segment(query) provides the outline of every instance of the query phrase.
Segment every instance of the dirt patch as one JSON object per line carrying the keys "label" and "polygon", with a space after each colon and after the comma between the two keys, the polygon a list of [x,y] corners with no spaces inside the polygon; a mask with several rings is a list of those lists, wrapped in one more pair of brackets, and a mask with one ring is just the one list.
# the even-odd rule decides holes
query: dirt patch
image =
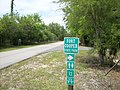
{"label": "dirt patch", "polygon": [[76,82],[75,86],[76,90],[120,90],[120,66],[116,66],[106,77],[105,74],[110,68],[109,66],[103,66],[103,67],[99,65],[99,62],[97,58],[98,57],[92,56],[86,55],[88,56],[79,56],[82,58],[77,58],[77,63],[80,63],[77,65],[84,65],[84,69],[82,68],[81,70],[77,70],[75,77]]}
{"label": "dirt patch", "polygon": [[[109,76],[104,76],[104,71],[99,71],[95,69],[88,69],[90,70],[80,72],[77,74],[76,75],[76,84],[75,86],[76,90],[120,90],[120,81],[119,77],[120,73],[119,72],[117,76],[113,75],[112,75],[113,73],[112,71],[112,74],[108,75]],[[114,72],[115,75],[117,72]]]}

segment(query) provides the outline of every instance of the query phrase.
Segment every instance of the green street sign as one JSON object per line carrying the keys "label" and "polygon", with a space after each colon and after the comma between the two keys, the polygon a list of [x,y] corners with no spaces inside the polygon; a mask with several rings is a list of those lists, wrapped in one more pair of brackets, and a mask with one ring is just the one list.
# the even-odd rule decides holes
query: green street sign
{"label": "green street sign", "polygon": [[67,61],[74,61],[74,54],[67,54]]}
{"label": "green street sign", "polygon": [[67,64],[67,69],[74,69],[74,62],[72,61],[68,61]]}
{"label": "green street sign", "polygon": [[74,69],[70,69],[72,70],[67,70],[67,77],[74,77]]}
{"label": "green street sign", "polygon": [[75,37],[65,37],[64,40],[64,53],[78,53],[79,42],[79,38]]}
{"label": "green street sign", "polygon": [[74,85],[74,78],[72,77],[68,77],[66,81],[68,85]]}

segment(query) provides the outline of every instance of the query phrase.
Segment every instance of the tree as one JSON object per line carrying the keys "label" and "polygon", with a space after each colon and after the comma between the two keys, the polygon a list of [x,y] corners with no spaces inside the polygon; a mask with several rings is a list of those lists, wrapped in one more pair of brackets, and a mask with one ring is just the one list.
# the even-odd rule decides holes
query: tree
{"label": "tree", "polygon": [[3,44],[3,40],[2,37],[3,39],[2,35],[3,31],[1,20],[1,17],[0,20],[0,47],[4,46],[1,44]]}
{"label": "tree", "polygon": [[109,49],[109,58],[111,55],[115,55],[120,47],[119,43],[120,43],[119,39],[118,39],[120,36],[120,19],[119,15],[120,15],[119,9],[120,5],[119,2],[120,0],[84,0],[59,0],[59,3],[64,3],[64,8],[62,9],[65,14],[65,18],[64,19],[66,22],[67,26],[71,32],[75,37],[75,35],[79,36],[81,40],[88,44],[92,45],[98,51],[99,55],[99,58],[101,65],[102,63],[103,65],[106,54],[107,49]]}
{"label": "tree", "polygon": [[66,31],[64,28],[64,27],[57,23],[51,23],[49,24],[47,29],[52,33],[55,34],[56,38],[57,36],[56,40],[63,40],[64,37],[67,32]]}
{"label": "tree", "polygon": [[1,40],[2,46],[6,46],[13,45],[14,40],[13,39],[16,31],[18,27],[17,26],[17,21],[16,23],[14,15],[12,19],[11,16],[8,14],[5,15],[4,14],[0,21],[1,25]]}
{"label": "tree", "polygon": [[40,38],[39,40],[39,36],[41,32],[41,27],[43,27],[42,24],[42,20],[40,18],[39,14],[34,14],[32,15],[22,16],[18,18],[19,27],[21,31],[19,32],[23,31],[25,33],[22,33],[21,37],[18,38],[21,38],[24,44],[31,44],[35,42],[39,42]]}
{"label": "tree", "polygon": [[20,44],[18,44],[19,40],[21,41],[21,45],[35,44],[38,43],[46,41],[46,42],[49,41],[63,40],[63,38],[66,32],[63,26],[62,26],[57,23],[53,24],[50,26],[45,25],[45,24],[42,20],[40,15],[38,13],[30,14],[32,15],[21,16],[17,13],[16,15],[15,12],[12,16],[8,14],[2,15],[4,16],[0,18],[0,45],[1,47],[12,46],[16,46]]}

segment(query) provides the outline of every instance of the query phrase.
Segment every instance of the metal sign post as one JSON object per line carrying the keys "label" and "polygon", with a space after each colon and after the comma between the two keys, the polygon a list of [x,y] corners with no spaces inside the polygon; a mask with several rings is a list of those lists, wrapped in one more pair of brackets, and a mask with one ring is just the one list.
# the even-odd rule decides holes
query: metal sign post
{"label": "metal sign post", "polygon": [[74,62],[75,54],[79,53],[78,52],[79,44],[79,39],[75,37],[67,37],[65,38],[64,39],[64,53],[67,54],[67,57],[66,70],[67,68],[66,73],[66,82],[68,86],[68,90],[73,90],[74,82],[74,73],[75,75],[74,68]]}
{"label": "metal sign post", "polygon": [[68,85],[68,90],[73,90],[73,85]]}

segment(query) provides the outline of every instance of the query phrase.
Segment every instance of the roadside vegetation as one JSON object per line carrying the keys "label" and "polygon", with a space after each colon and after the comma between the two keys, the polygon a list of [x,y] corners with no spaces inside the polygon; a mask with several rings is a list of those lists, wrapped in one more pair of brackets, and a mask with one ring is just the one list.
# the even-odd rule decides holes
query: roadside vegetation
{"label": "roadside vegetation", "polygon": [[101,65],[105,65],[103,64],[107,61],[111,62],[111,67],[113,64],[113,59],[118,59],[117,55],[120,50],[120,4],[120,0],[59,0],[58,3],[60,3],[61,7],[60,7],[61,9],[64,13],[64,20],[66,23],[66,25],[70,31],[72,35],[73,36],[77,36],[79,37],[81,42],[83,45],[92,46],[94,49],[99,55],[99,60]]}
{"label": "roadside vegetation", "polygon": [[7,13],[0,17],[0,49],[11,47],[25,45],[33,45],[49,42],[59,41],[64,40],[62,39],[66,36],[68,36],[68,34],[64,26],[60,25],[61,24],[51,22],[49,25],[46,25],[43,20],[42,20],[40,15],[39,13],[35,13],[26,15],[20,15],[20,13],[14,10],[15,0],[10,0],[10,13]]}
{"label": "roadside vegetation", "polygon": [[[31,58],[16,64],[10,66],[6,68],[0,70],[0,90],[67,90],[66,79],[66,55],[62,52],[64,51],[53,51],[55,52],[51,52],[35,56]],[[120,82],[119,76],[120,74],[120,70],[119,66],[115,69],[110,72],[106,77],[105,74],[109,68],[108,66],[101,67],[98,61],[98,55],[96,54],[89,54],[90,52],[83,50],[85,51],[80,51],[78,55],[76,55],[75,64],[75,82],[74,89],[77,90],[119,90],[120,86],[119,84]]]}
{"label": "roadside vegetation", "polygon": [[44,20],[43,22],[40,15],[36,13],[31,15],[21,16],[20,15],[16,13],[11,16],[10,14],[6,14],[1,17],[0,18],[0,49],[4,47],[18,46],[23,45],[28,45],[37,44],[45,42],[58,41],[63,40],[64,36],[68,35],[67,34],[66,29],[65,31],[64,27],[57,23],[50,23],[49,25],[45,25]]}
{"label": "roadside vegetation", "polygon": [[14,50],[25,48],[27,48],[39,45],[47,44],[52,43],[57,41],[50,41],[48,42],[43,42],[36,44],[30,45],[26,45],[14,46],[6,47],[2,47],[0,48],[0,52],[2,52]]}

